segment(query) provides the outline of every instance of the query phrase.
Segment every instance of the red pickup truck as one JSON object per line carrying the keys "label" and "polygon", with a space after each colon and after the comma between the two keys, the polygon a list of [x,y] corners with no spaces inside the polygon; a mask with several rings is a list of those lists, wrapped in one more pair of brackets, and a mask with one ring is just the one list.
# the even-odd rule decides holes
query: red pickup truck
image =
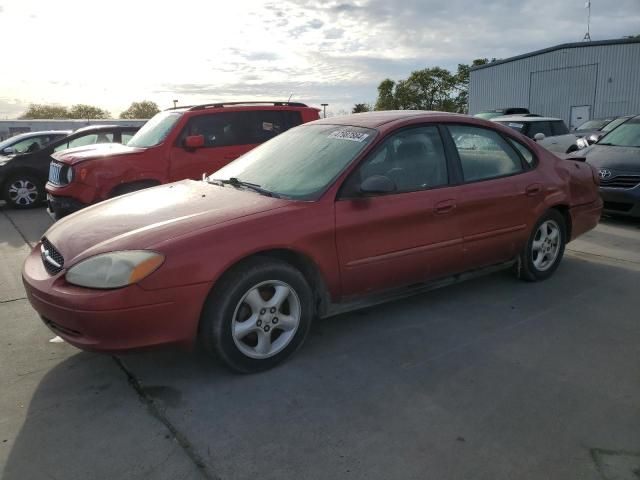
{"label": "red pickup truck", "polygon": [[319,110],[301,103],[285,102],[237,102],[231,103],[206,104],[165,110],[150,119],[126,145],[112,145],[61,152],[53,156],[46,187],[49,212],[56,220],[96,202],[145,188],[188,178],[197,179],[204,173],[212,173],[258,145],[293,127],[319,118]]}

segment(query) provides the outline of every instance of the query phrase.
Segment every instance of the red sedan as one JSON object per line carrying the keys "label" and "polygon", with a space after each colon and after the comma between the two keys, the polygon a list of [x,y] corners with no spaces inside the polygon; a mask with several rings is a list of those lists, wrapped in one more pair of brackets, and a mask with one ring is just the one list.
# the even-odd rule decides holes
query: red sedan
{"label": "red sedan", "polygon": [[307,336],[312,319],[440,286],[501,268],[513,268],[521,278],[532,281],[547,279],[560,264],[566,243],[596,226],[602,209],[596,172],[585,162],[561,160],[510,128],[466,116],[433,112],[402,111],[369,113],[317,121],[292,129],[248,153],[202,181],[185,180],[108,200],[72,215],[51,226],[24,264],[23,279],[30,302],[57,335],[81,349],[119,351],[172,343],[191,345],[198,339],[206,349],[236,371],[251,372],[272,367],[294,352]]}

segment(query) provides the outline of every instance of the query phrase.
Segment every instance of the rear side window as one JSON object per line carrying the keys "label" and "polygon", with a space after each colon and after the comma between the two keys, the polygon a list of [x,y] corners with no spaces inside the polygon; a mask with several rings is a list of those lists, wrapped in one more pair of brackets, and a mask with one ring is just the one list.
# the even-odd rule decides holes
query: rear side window
{"label": "rear side window", "polygon": [[545,137],[552,136],[554,135],[553,130],[552,132],[551,122],[545,121],[538,122],[533,122],[529,123],[527,131],[527,137],[534,138],[537,133],[541,133],[545,135]]}
{"label": "rear side window", "polygon": [[248,124],[247,135],[247,139],[248,143],[262,143],[293,127],[301,124],[302,120],[299,112],[279,110],[266,110],[260,111],[246,112]]}
{"label": "rear side window", "polygon": [[519,152],[525,161],[529,166],[534,166],[534,156],[532,152],[527,148],[518,142],[508,137],[508,142]]}
{"label": "rear side window", "polygon": [[551,124],[553,135],[564,135],[569,133],[568,129],[564,123],[563,121],[552,121]]}
{"label": "rear side window", "polygon": [[520,158],[514,149],[497,133],[491,130],[468,126],[456,125],[448,127],[458,152],[462,168],[464,181],[468,182],[505,176],[520,172],[523,168]]}
{"label": "rear side window", "polygon": [[181,134],[179,143],[183,145],[184,139],[188,136],[203,135],[205,140],[204,147],[219,147],[248,144],[251,143],[247,135],[247,116],[245,112],[224,112],[211,114],[195,116],[190,119]]}

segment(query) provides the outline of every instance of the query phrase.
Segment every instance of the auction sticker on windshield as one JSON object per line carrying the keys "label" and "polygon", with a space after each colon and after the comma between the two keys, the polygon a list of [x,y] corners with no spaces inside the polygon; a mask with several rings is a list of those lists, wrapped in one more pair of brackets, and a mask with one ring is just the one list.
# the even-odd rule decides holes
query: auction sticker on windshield
{"label": "auction sticker on windshield", "polygon": [[340,139],[358,142],[362,142],[370,135],[366,133],[362,133],[355,131],[347,129],[342,129],[334,132],[330,134],[327,138],[331,138]]}

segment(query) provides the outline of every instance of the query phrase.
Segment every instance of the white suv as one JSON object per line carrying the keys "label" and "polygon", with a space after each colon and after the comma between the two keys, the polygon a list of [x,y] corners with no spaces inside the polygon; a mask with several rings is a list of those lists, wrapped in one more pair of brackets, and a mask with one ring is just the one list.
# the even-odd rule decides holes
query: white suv
{"label": "white suv", "polygon": [[492,118],[491,121],[496,122],[509,127],[533,139],[543,147],[555,153],[565,154],[578,150],[588,145],[581,144],[575,134],[570,134],[566,125],[562,119],[546,117],[534,117],[512,115]]}

